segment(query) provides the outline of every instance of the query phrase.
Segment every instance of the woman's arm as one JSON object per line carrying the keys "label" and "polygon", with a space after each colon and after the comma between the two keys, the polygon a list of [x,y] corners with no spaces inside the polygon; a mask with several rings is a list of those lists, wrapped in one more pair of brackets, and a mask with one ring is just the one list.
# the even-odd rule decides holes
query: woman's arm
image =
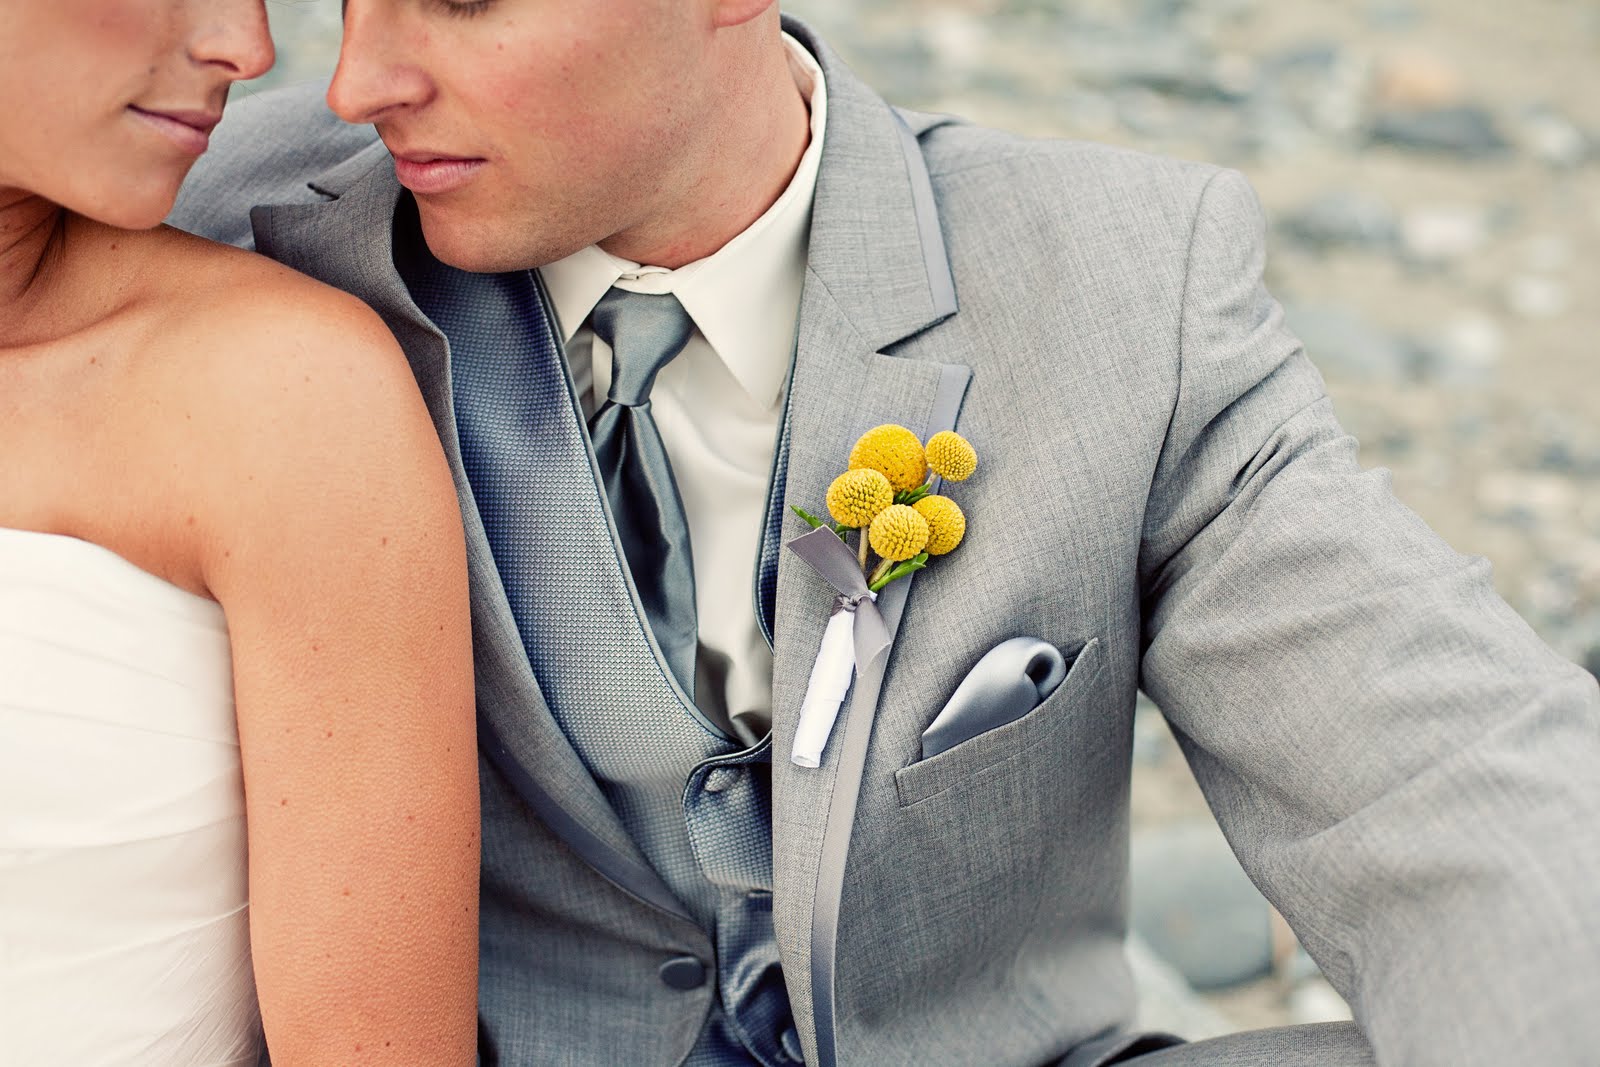
{"label": "woman's arm", "polygon": [[475,1058],[479,825],[468,595],[463,537],[450,473],[404,357],[374,314],[351,299],[297,279],[283,279],[284,299],[257,289],[211,342],[220,347],[191,394],[215,401],[200,431],[212,443],[202,467],[200,551],[207,584],[226,612],[231,636],[248,817],[252,949],[266,1035],[275,1067],[353,1063],[443,1065],[472,1063]]}

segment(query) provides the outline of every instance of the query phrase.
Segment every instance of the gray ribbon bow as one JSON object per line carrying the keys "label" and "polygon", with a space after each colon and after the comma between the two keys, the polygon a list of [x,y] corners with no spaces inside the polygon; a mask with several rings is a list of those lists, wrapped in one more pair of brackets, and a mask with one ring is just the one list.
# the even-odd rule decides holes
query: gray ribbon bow
{"label": "gray ribbon bow", "polygon": [[876,662],[890,647],[891,637],[873,598],[855,552],[830,529],[823,527],[811,531],[787,543],[787,547],[837,591],[834,612],[848,611],[856,614],[853,631],[858,674],[864,675],[869,668],[882,669],[882,664]]}

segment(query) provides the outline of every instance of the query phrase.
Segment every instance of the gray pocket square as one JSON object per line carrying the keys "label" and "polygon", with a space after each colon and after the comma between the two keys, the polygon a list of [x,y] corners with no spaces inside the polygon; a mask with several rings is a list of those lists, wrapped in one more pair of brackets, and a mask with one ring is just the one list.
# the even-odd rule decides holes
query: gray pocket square
{"label": "gray pocket square", "polygon": [[985,732],[1021,718],[1045,700],[1065,679],[1068,667],[1061,652],[1048,642],[1032,637],[1016,637],[1000,643],[983,656],[960,683],[950,698],[921,736],[921,759],[926,759]]}

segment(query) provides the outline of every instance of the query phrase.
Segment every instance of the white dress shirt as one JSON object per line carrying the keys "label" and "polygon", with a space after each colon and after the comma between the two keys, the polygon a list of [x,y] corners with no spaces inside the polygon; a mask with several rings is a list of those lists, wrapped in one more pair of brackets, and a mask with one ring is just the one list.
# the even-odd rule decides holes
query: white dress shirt
{"label": "white dress shirt", "polygon": [[785,34],[792,74],[810,108],[810,141],[788,186],[763,215],[712,255],[672,270],[628,262],[592,245],[540,270],[562,331],[566,356],[585,414],[590,416],[610,389],[611,351],[588,324],[593,309],[609,289],[675,294],[697,327],[685,350],[660,372],[651,394],[651,407],[682,497],[690,534],[698,614],[696,702],[710,718],[748,744],[756,742],[770,730],[772,659],[755,615],[753,589],[767,490],[804,281],[811,210],[826,118],[826,94],[822,72],[805,48]]}

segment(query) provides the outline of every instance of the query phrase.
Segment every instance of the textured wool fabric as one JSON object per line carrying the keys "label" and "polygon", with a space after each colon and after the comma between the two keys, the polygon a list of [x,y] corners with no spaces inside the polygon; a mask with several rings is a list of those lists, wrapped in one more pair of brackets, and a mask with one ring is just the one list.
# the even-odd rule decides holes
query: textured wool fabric
{"label": "textured wool fabric", "polygon": [[[881,422],[921,425],[950,363],[973,372],[957,428],[980,452],[979,472],[950,491],[970,518],[965,544],[916,576],[896,637],[858,781],[841,783],[837,752],[812,771],[788,764],[798,706],[832,598],[820,581],[780,556],[770,605],[774,648],[772,767],[773,925],[805,1061],[820,1066],[812,977],[829,972],[838,1063],[1100,1064],[1128,1047],[1134,995],[1123,951],[1132,719],[1139,686],[1161,704],[1243,868],[1287,918],[1354,1012],[1378,1064],[1586,1064],[1599,1044],[1600,840],[1583,829],[1600,821],[1600,696],[1591,677],[1554,654],[1495,596],[1486,564],[1457,555],[1391,495],[1383,473],[1362,471],[1314,368],[1263,285],[1263,219],[1246,181],[1230,171],[1084,144],[1029,140],[932,116],[906,115],[929,180],[918,182],[895,116],[800,23],[784,24],[823,64],[830,95],[774,514],[791,502],[815,511],[855,435]],[[407,351],[456,469],[468,526],[485,771],[485,1063],[680,1064],[698,1036],[681,1005],[710,1013],[709,994],[666,989],[653,968],[679,953],[710,959],[706,932],[676,910],[539,695],[452,443],[447,343],[407,299],[389,242],[401,192],[372,133],[340,129],[310,90],[245,101],[218,130],[181,215],[187,225],[242,242],[357,293],[379,308]],[[1052,643],[1070,660],[1066,680],[1029,714],[919,761],[920,734],[984,652],[1017,635]],[[823,864],[822,846],[836,797],[859,786],[846,864]],[[837,918],[830,958],[813,958],[818,927]],[[960,310],[939,299],[946,260]],[[932,234],[918,205],[938,211]]]}

